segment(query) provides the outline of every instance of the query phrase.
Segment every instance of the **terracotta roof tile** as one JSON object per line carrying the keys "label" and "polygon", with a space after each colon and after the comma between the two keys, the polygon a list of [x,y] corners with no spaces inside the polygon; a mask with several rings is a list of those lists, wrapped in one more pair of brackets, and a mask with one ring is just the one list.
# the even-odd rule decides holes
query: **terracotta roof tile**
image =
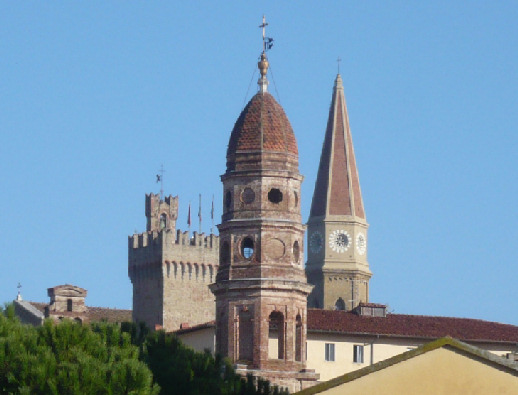
{"label": "terracotta roof tile", "polygon": [[[238,151],[256,151],[263,150],[268,151],[287,152],[293,154],[298,155],[297,143],[290,123],[283,109],[275,100],[271,94],[267,93],[257,93],[250,101],[241,113],[232,131],[227,152],[227,157],[234,154]],[[261,145],[261,130],[263,136]]]}
{"label": "terracotta roof tile", "polygon": [[376,334],[390,336],[415,337],[422,338],[437,338],[448,336],[466,341],[518,342],[518,326],[474,319],[394,314],[389,314],[385,317],[360,316],[351,312],[314,309],[308,309],[308,331],[321,331],[354,334]]}

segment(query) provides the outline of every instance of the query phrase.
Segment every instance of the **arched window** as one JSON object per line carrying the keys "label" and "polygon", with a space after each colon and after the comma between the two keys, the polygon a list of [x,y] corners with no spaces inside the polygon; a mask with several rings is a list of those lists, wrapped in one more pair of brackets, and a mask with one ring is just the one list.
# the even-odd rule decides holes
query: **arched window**
{"label": "arched window", "polygon": [[300,251],[299,242],[297,241],[295,241],[293,245],[293,255],[295,262],[295,263],[299,263],[300,257]]}
{"label": "arched window", "polygon": [[166,213],[165,215],[164,213],[160,215],[160,228],[161,230],[166,228],[167,220]]}
{"label": "arched window", "polygon": [[269,319],[269,328],[268,351],[268,355],[270,359],[284,359],[284,317],[282,313],[278,311],[275,311],[270,314]]}
{"label": "arched window", "polygon": [[252,315],[250,311],[245,307],[239,311],[239,322],[238,341],[239,345],[238,352],[239,353],[238,358],[239,361],[253,361],[253,334]]}
{"label": "arched window", "polygon": [[221,246],[220,257],[220,263],[222,266],[230,263],[230,250],[229,243],[226,241],[224,241]]}
{"label": "arched window", "polygon": [[346,306],[344,301],[341,297],[336,301],[335,306],[335,310],[346,310]]}
{"label": "arched window", "polygon": [[252,256],[254,252],[254,243],[252,239],[253,238],[247,237],[245,238],[244,238],[242,242],[241,249],[242,256],[246,259],[251,259]]}
{"label": "arched window", "polygon": [[295,339],[295,360],[298,361],[302,361],[302,320],[300,315],[297,315],[296,318]]}

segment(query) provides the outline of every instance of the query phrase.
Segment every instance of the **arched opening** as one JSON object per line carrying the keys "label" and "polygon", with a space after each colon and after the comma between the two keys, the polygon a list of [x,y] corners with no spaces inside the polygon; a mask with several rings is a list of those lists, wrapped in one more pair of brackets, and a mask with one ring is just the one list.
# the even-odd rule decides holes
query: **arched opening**
{"label": "arched opening", "polygon": [[282,313],[278,311],[275,311],[270,314],[269,319],[269,328],[268,351],[268,357],[271,359],[284,359],[284,317]]}
{"label": "arched opening", "polygon": [[341,297],[336,301],[335,306],[335,310],[346,310],[346,306],[344,301]]}
{"label": "arched opening", "polygon": [[242,256],[246,259],[250,259],[253,255],[254,251],[254,243],[252,239],[253,238],[247,237],[243,239],[241,247],[241,252]]}
{"label": "arched opening", "polygon": [[295,360],[298,361],[302,361],[302,354],[303,350],[302,343],[302,320],[300,315],[297,315],[296,318],[295,339]]}
{"label": "arched opening", "polygon": [[280,190],[276,188],[273,188],[269,191],[268,196],[268,200],[273,203],[276,204],[280,203],[283,199],[283,195],[281,191]]}
{"label": "arched opening", "polygon": [[67,311],[72,312],[73,310],[73,304],[72,299],[67,299]]}
{"label": "arched opening", "polygon": [[165,215],[164,213],[160,215],[160,228],[161,230],[166,228],[167,220],[166,213]]}
{"label": "arched opening", "polygon": [[73,319],[75,320],[74,321],[79,324],[80,324],[81,326],[82,322],[81,318],[77,317]]}
{"label": "arched opening", "polygon": [[295,263],[299,263],[300,257],[300,251],[299,242],[297,241],[295,241],[293,245],[293,255],[295,262]]}
{"label": "arched opening", "polygon": [[239,320],[238,341],[239,345],[238,350],[238,361],[253,361],[253,335],[252,314],[246,306],[239,311]]}
{"label": "arched opening", "polygon": [[231,206],[232,202],[232,196],[230,191],[228,190],[225,195],[225,206],[227,210],[229,210]]}
{"label": "arched opening", "polygon": [[230,262],[230,247],[228,242],[226,241],[224,241],[221,246],[220,255],[220,265],[228,265]]}

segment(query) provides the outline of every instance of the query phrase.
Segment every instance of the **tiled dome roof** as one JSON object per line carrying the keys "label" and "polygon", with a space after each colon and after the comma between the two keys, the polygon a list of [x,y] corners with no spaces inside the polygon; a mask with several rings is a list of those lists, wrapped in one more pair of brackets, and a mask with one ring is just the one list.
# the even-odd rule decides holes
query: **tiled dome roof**
{"label": "tiled dome roof", "polygon": [[258,92],[250,101],[241,113],[233,128],[230,139],[227,152],[227,158],[235,154],[239,151],[265,151],[286,152],[298,156],[298,152],[296,140],[290,123],[283,109],[275,100],[272,95],[266,92],[262,93]]}

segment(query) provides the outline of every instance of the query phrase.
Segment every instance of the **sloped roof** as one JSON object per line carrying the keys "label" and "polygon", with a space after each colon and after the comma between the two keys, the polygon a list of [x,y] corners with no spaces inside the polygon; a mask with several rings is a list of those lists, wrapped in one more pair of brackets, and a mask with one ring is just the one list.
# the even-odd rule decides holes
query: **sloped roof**
{"label": "sloped roof", "polygon": [[434,339],[448,336],[466,341],[510,342],[514,343],[518,342],[518,326],[475,319],[395,314],[389,314],[385,317],[362,316],[346,311],[336,311],[317,309],[308,309],[307,327],[309,332],[328,332],[363,335],[377,335],[424,338]]}
{"label": "sloped roof", "polygon": [[506,360],[489,352],[448,337],[443,337],[414,349],[358,370],[351,372],[328,381],[316,385],[296,393],[296,395],[314,395],[373,373],[426,353],[443,347],[459,351],[464,354],[475,358],[502,371],[510,373],[515,376],[518,376],[518,364],[514,362]]}
{"label": "sloped roof", "polygon": [[310,217],[315,217],[327,215],[336,215],[355,216],[365,220],[365,216],[352,138],[341,76],[337,75],[334,86],[327,127],[325,135],[310,213]]}
{"label": "sloped roof", "polygon": [[[87,307],[85,312],[80,314],[82,317],[86,317],[92,322],[98,322],[104,320],[110,322],[132,322],[132,310],[119,309],[115,309],[100,307]],[[43,313],[45,312],[45,307],[48,306],[46,303],[32,302],[28,302],[38,310]],[[78,314],[74,312],[60,312],[59,315],[66,316],[68,315],[75,316]]]}

